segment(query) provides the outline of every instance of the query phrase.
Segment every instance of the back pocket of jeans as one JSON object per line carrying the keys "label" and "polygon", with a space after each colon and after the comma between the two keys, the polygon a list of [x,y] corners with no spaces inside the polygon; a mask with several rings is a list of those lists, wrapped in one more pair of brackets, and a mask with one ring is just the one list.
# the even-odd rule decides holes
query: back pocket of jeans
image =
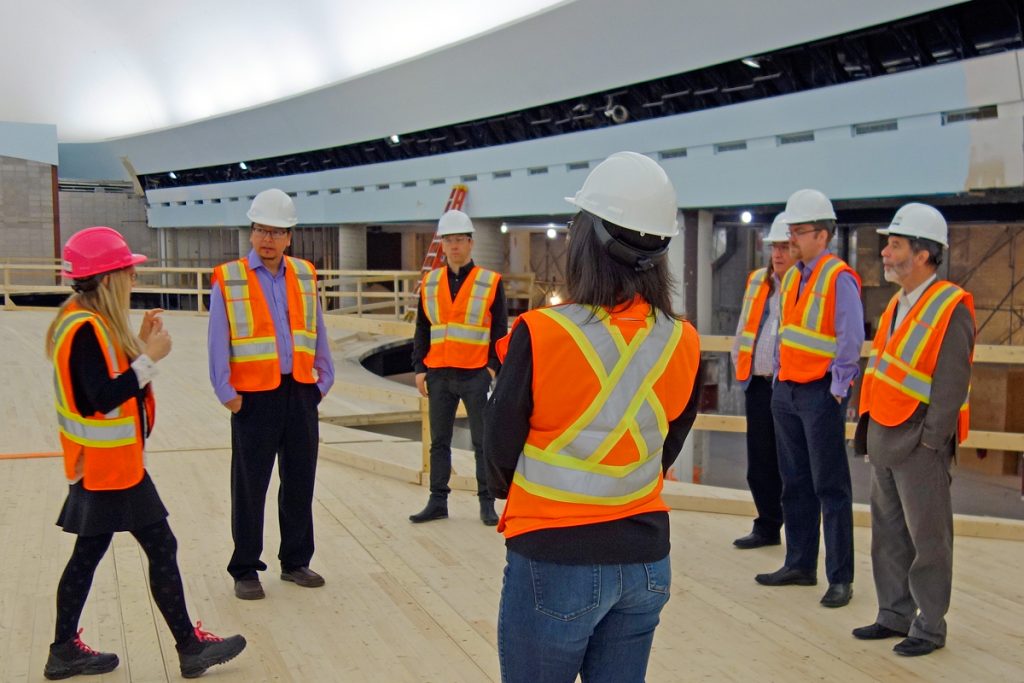
{"label": "back pocket of jeans", "polygon": [[593,565],[566,565],[530,560],[536,610],[548,616],[564,621],[573,620],[597,608],[600,601],[600,567]]}
{"label": "back pocket of jeans", "polygon": [[644,564],[647,575],[648,583],[648,590],[652,592],[666,594],[670,594],[671,578],[671,570],[670,557],[666,558],[657,562]]}

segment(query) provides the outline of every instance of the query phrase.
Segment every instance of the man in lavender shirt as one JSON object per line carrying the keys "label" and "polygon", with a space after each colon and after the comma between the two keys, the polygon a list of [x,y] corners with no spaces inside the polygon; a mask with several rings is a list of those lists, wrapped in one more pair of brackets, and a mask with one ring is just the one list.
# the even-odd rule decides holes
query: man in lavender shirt
{"label": "man in lavender shirt", "polygon": [[303,587],[324,586],[324,579],[308,567],[314,551],[312,504],[318,449],[318,404],[334,383],[334,368],[321,309],[316,294],[316,275],[311,263],[285,255],[297,217],[291,197],[274,188],[257,194],[247,215],[252,220],[249,256],[215,267],[211,290],[208,341],[210,379],[219,401],[231,412],[232,446],[231,477],[233,555],[227,568],[234,580],[238,599],[254,600],[266,597],[257,573],[268,568],[262,561],[265,498],[276,458],[280,481],[278,495],[281,579]]}
{"label": "man in lavender shirt", "polygon": [[798,261],[783,280],[780,343],[772,405],[783,488],[782,501],[787,550],[784,566],[775,572],[755,576],[758,583],[771,586],[816,584],[820,526],[823,520],[828,588],[820,603],[827,607],[843,607],[852,599],[853,565],[852,487],[845,445],[845,412],[851,386],[858,374],[860,351],[865,337],[859,278],[847,264],[830,253],[827,247],[835,231],[836,217],[831,203],[823,193],[810,189],[796,191],[787,202],[784,221],[789,224],[790,246]]}

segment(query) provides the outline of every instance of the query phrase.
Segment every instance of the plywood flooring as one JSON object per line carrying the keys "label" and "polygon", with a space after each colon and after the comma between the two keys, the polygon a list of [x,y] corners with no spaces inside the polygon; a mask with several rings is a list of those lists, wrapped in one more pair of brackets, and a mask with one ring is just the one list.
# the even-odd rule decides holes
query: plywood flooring
{"label": "plywood flooring", "polygon": [[[455,491],[449,520],[414,527],[405,518],[424,504],[427,491],[417,485],[337,463],[340,453],[376,450],[390,453],[389,465],[415,468],[419,445],[341,427],[326,428],[314,510],[318,550],[312,566],[328,579],[325,588],[311,590],[280,582],[274,572],[265,573],[266,601],[236,601],[224,566],[230,553],[227,418],[207,385],[204,338],[205,318],[180,314],[167,318],[176,346],[157,379],[159,414],[148,466],[171,514],[191,615],[217,634],[244,633],[251,645],[239,658],[206,674],[214,681],[411,681],[498,681],[495,622],[505,550],[499,535],[477,522],[475,497]],[[697,512],[672,512],[674,592],[657,633],[648,680],[660,683],[687,681],[1024,681],[1024,584],[1020,580],[1024,542],[958,537],[948,647],[926,658],[902,659],[889,652],[893,641],[866,643],[851,638],[849,630],[873,621],[875,606],[870,574],[869,530],[856,528],[856,595],[848,608],[827,611],[817,604],[824,587],[767,589],[754,583],[753,574],[780,566],[783,548],[735,551],[729,542],[749,529],[748,518]],[[52,525],[65,492],[59,460],[52,458],[0,459],[0,682],[39,681],[53,629],[55,587],[74,539]],[[131,537],[121,533],[101,565],[82,621],[86,643],[122,655],[121,667],[96,681],[180,681],[172,640],[148,593],[144,557]],[[51,312],[0,312],[0,454],[56,451],[48,370],[39,345]],[[382,408],[331,394],[322,406],[324,411],[370,412]],[[272,566],[277,544],[274,495],[268,499],[267,560]]]}

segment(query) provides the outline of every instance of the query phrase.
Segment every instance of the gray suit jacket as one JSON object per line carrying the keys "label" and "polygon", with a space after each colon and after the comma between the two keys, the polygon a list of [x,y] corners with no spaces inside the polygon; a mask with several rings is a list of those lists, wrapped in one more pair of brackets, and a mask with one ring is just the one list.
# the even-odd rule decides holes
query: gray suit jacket
{"label": "gray suit jacket", "polygon": [[966,305],[960,301],[954,311],[940,347],[933,379],[929,404],[920,404],[905,423],[892,427],[886,427],[871,419],[869,413],[862,415],[858,424],[854,442],[856,454],[869,454],[872,464],[882,467],[893,467],[904,461],[916,448],[951,454],[955,454],[957,425],[959,410],[967,396],[971,374],[971,354],[973,350],[975,335],[974,321]]}

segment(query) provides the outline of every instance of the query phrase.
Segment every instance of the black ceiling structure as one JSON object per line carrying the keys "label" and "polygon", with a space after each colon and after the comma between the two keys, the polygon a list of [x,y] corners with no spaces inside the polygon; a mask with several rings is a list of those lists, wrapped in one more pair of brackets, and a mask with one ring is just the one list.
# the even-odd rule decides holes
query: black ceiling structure
{"label": "black ceiling structure", "polygon": [[188,169],[173,169],[138,176],[143,187],[148,190],[293,175],[417,158],[519,142],[715,108],[856,81],[1024,47],[1024,0],[973,0],[901,20],[729,62],[526,109],[425,130],[401,133],[397,142],[384,138],[262,159],[246,159],[228,164]]}

